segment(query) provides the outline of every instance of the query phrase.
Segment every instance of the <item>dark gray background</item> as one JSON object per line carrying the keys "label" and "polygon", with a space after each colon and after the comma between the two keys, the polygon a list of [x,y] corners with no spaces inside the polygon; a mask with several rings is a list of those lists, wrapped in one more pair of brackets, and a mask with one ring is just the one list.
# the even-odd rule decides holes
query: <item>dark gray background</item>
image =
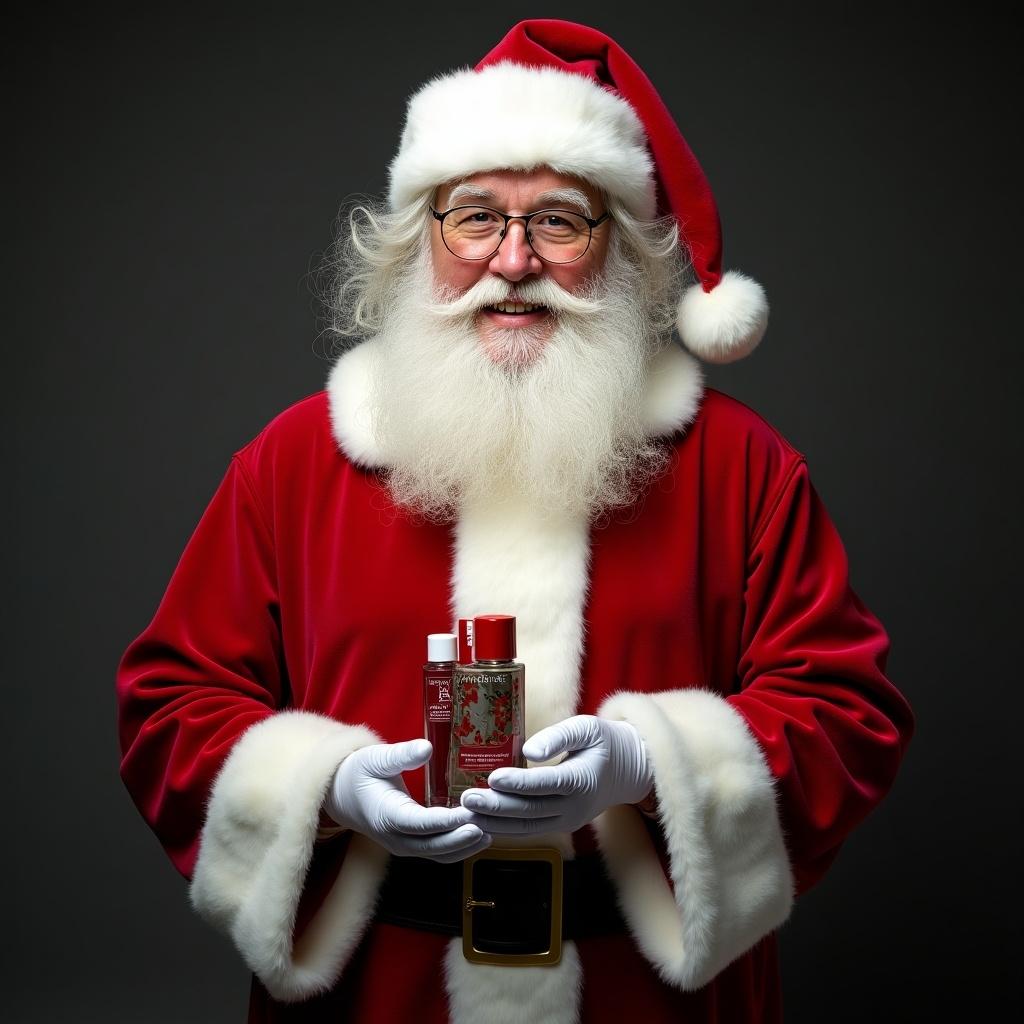
{"label": "dark gray background", "polygon": [[433,73],[478,59],[522,15],[584,20],[614,35],[652,76],[704,166],[723,212],[726,263],[762,280],[773,306],[770,334],[754,358],[710,372],[711,383],[752,405],[802,450],[850,553],[854,587],[892,633],[891,676],[914,703],[920,728],[892,794],[852,837],[826,880],[802,900],[782,934],[789,1022],[924,1019],[944,1009],[955,1019],[997,1019],[1020,947],[1016,637],[1019,344],[1018,313],[1019,109],[1010,103],[1017,57],[1009,27],[984,10],[937,15],[934,7],[675,5],[672,19],[643,5],[584,2],[513,11],[449,3],[416,15],[385,4],[352,14],[336,3],[277,12],[32,15],[7,27],[8,231],[4,247],[9,475],[4,729],[4,1019],[14,1021],[241,1021],[248,978],[231,948],[188,911],[185,889],[118,782],[112,675],[123,649],[148,622],[185,543],[234,452],[286,405],[322,387],[328,367],[305,274],[330,242],[332,217],[347,194],[382,190],[408,93]]}

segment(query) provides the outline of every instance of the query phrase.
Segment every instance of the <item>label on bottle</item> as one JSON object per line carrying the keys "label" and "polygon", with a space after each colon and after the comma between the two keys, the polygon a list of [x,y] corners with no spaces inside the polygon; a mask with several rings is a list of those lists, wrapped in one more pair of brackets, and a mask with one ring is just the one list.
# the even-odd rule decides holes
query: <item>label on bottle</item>
{"label": "label on bottle", "polygon": [[449,801],[449,789],[447,777],[450,750],[453,706],[452,664],[427,663],[423,671],[424,695],[424,735],[433,745],[433,753],[426,767],[425,782],[425,797],[427,806],[447,806]]}
{"label": "label on bottle", "polygon": [[487,787],[488,775],[498,767],[526,767],[522,754],[524,738],[524,704],[523,699],[524,669],[520,662],[498,666],[456,666],[453,681],[454,704],[448,780],[450,797],[455,804],[465,790],[472,787]]}
{"label": "label on bottle", "polygon": [[499,744],[479,746],[475,745],[460,745],[458,752],[458,766],[460,770],[471,773],[489,772],[499,767],[517,767],[522,739],[516,735]]}
{"label": "label on bottle", "polygon": [[426,722],[450,723],[452,719],[452,684],[451,669],[439,671],[425,670],[424,679],[426,689],[425,698]]}

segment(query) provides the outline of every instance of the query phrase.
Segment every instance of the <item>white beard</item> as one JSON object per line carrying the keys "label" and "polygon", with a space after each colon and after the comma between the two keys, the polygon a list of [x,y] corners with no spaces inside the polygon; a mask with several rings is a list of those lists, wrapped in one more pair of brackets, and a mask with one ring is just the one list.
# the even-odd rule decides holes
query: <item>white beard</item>
{"label": "white beard", "polygon": [[[665,461],[664,448],[646,437],[642,400],[651,358],[661,347],[634,285],[637,269],[612,245],[600,280],[584,294],[571,295],[546,278],[515,284],[489,275],[460,297],[436,300],[429,255],[425,248],[397,293],[377,339],[381,357],[371,399],[374,426],[388,465],[387,480],[394,500],[431,519],[452,519],[462,506],[514,497],[546,513],[594,515],[630,503]],[[525,301],[546,304],[557,322],[546,343],[528,327],[496,334],[499,362],[486,354],[473,319],[480,309],[509,297],[514,292]]]}

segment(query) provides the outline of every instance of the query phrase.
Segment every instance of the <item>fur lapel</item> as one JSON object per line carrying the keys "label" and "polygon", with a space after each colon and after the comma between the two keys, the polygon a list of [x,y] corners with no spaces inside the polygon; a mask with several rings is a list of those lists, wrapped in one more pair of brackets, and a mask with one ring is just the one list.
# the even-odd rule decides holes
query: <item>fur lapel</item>
{"label": "fur lapel", "polygon": [[[588,517],[545,515],[516,498],[499,499],[463,508],[455,526],[451,589],[453,627],[459,617],[496,612],[516,615],[518,656],[525,664],[527,687],[527,735],[577,713],[583,640],[583,617],[589,576],[590,536]],[[463,958],[460,939],[451,941],[445,960],[445,980],[453,1024],[470,1024],[483,1018],[506,1024],[527,1019],[546,1022],[571,1022],[578,1019],[582,971],[575,944],[567,941],[558,967],[518,969],[472,965]],[[343,355],[333,369],[327,384],[333,437],[353,462],[367,468],[387,467],[387,455],[375,438],[369,405],[378,352],[372,339]],[[670,344],[652,362],[645,399],[646,420],[650,436],[666,436],[686,427],[695,417],[704,388],[699,364],[680,348]],[[527,836],[519,845],[556,845],[569,860],[574,854],[570,835]]]}
{"label": "fur lapel", "polygon": [[[464,508],[455,527],[455,547],[451,581],[452,619],[497,611],[517,616],[518,654],[528,671],[527,734],[576,713],[583,639],[583,614],[588,579],[590,546],[588,517],[547,516],[512,498]],[[369,404],[378,353],[374,339],[344,353],[330,373],[327,386],[333,436],[351,460],[367,468],[387,467],[387,455],[374,435]],[[687,426],[696,414],[703,391],[702,373],[696,360],[676,345],[669,345],[652,361],[645,398],[645,416],[651,436],[667,436]]]}
{"label": "fur lapel", "polygon": [[[375,438],[370,411],[371,383],[375,374],[379,352],[375,339],[370,339],[349,350],[338,359],[329,374],[326,389],[328,395],[332,434],[342,451],[355,463],[366,468],[381,468],[387,466],[387,454]],[[669,343],[652,361],[644,402],[646,420],[651,437],[666,436],[684,428],[694,419],[703,393],[703,377],[699,363],[679,346]]]}

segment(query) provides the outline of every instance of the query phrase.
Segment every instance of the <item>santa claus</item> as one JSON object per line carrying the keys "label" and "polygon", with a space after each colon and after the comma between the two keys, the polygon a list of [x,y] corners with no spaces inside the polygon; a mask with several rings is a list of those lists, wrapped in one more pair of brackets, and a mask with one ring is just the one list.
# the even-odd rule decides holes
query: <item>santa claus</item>
{"label": "santa claus", "polygon": [[[124,780],[190,886],[195,909],[231,936],[254,974],[250,1020],[605,1021],[633,1012],[647,1022],[781,1020],[776,930],[891,784],[914,725],[908,704],[884,675],[887,634],[849,587],[845,553],[797,451],[752,410],[703,385],[697,357],[725,362],[750,352],[766,330],[767,306],[757,283],[721,269],[719,223],[707,180],[650,82],[616,43],[593,29],[554,20],[520,23],[478,66],[433,80],[412,97],[385,204],[353,210],[338,253],[332,327],[347,340],[324,389],[287,409],[236,454],[181,559],[151,625],[128,647],[118,671]],[[499,769],[452,808],[423,807],[421,658],[425,635],[484,611],[517,616],[519,658],[527,665],[527,768]],[[490,903],[512,905],[486,958],[468,957],[463,932],[479,899],[463,869],[495,858]],[[530,962],[532,936],[558,937],[543,966]]]}

